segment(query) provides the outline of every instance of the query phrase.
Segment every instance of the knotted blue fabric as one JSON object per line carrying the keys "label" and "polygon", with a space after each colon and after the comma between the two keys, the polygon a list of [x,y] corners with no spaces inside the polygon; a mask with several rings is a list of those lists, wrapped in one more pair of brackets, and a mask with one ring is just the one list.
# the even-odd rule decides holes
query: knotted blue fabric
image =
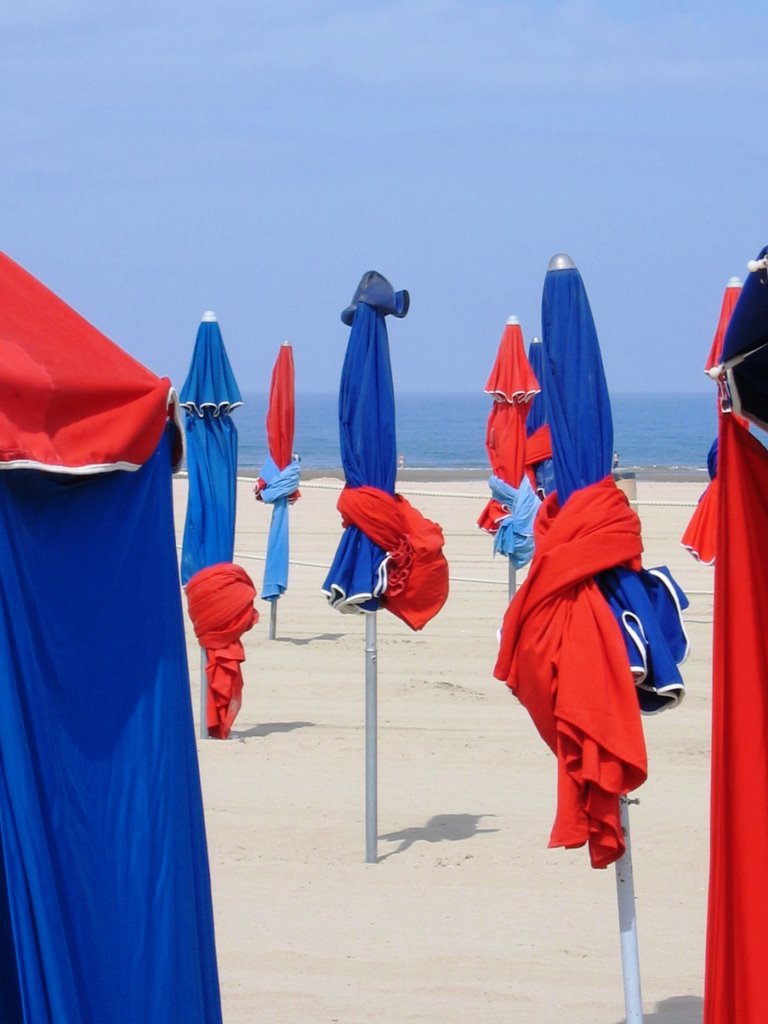
{"label": "knotted blue fabric", "polygon": [[496,475],[491,474],[488,483],[493,498],[510,513],[498,522],[498,530],[494,537],[494,554],[498,553],[508,556],[516,570],[529,563],[533,557],[534,545],[533,523],[541,503],[534,491],[527,476],[524,475],[519,487],[513,487]]}
{"label": "knotted blue fabric", "polygon": [[298,490],[300,482],[300,465],[298,460],[294,459],[280,472],[272,457],[268,455],[259,475],[268,485],[259,492],[259,499],[273,506],[271,523],[268,537],[262,596],[266,600],[275,600],[280,598],[287,588],[289,564],[288,498]]}

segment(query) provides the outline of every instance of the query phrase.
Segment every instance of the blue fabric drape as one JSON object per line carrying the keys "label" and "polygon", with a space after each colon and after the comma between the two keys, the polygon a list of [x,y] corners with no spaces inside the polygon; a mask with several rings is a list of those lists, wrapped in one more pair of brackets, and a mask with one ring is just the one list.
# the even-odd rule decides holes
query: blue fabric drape
{"label": "blue fabric drape", "polygon": [[604,478],[612,471],[613,427],[606,380],[592,313],[579,271],[575,269],[548,270],[545,279],[542,302],[542,386],[547,420],[551,431],[555,481],[560,504],[564,504],[572,492]]}
{"label": "blue fabric drape", "polygon": [[281,472],[272,457],[268,455],[259,475],[268,485],[258,493],[261,500],[273,506],[272,517],[268,536],[262,596],[265,600],[277,600],[287,589],[289,566],[289,543],[288,498],[298,490],[300,482],[300,466],[297,460],[292,461]]}
{"label": "blue fabric drape", "polygon": [[73,478],[33,471],[0,473],[0,890],[0,925],[4,968],[0,982],[3,1024],[219,1024],[221,1018],[204,822],[192,718],[172,510],[169,435],[141,470]]}
{"label": "blue fabric drape", "polygon": [[[529,343],[528,356],[529,363],[538,381],[541,390],[531,399],[528,416],[526,422],[526,433],[529,438],[541,427],[547,423],[546,416],[545,400],[543,394],[544,383],[543,360],[543,343],[538,338]],[[546,495],[555,490],[554,469],[552,458],[547,458],[534,467],[537,490]]]}
{"label": "blue fabric drape", "polygon": [[[743,359],[731,368],[732,383],[737,401],[737,411],[764,428],[768,427],[768,326],[768,270],[749,272],[733,311],[726,331],[720,361],[727,365],[733,360]],[[768,245],[758,253],[758,261],[768,256]]]}
{"label": "blue fabric drape", "polygon": [[488,481],[492,498],[509,510],[509,514],[499,521],[498,530],[494,537],[494,554],[500,553],[509,557],[515,569],[522,568],[531,561],[534,551],[534,539],[533,524],[541,502],[534,492],[528,477],[524,475],[518,488],[513,487],[492,473]]}
{"label": "blue fabric drape", "polygon": [[215,320],[203,320],[199,326],[188,374],[180,394],[180,404],[186,409],[185,431],[189,488],[181,561],[181,576],[184,586],[196,572],[210,565],[233,561],[236,507],[236,488],[238,441],[237,429],[229,414],[243,402],[229,362],[219,325]]}
{"label": "blue fabric drape", "polygon": [[[385,278],[372,272],[364,277],[351,305],[341,317],[352,325],[341,376],[339,399],[340,447],[346,482],[349,487],[370,486],[394,494],[397,460],[394,392],[385,315],[391,313],[403,317],[408,309],[408,292],[395,292]],[[375,611],[379,606],[378,596],[384,583],[382,574],[386,553],[354,526],[345,529],[323,588],[332,604],[341,610],[360,610]]]}

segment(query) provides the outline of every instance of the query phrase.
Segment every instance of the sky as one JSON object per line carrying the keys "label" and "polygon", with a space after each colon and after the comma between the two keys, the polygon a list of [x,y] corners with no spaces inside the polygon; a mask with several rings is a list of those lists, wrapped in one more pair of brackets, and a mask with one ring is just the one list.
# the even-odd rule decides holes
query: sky
{"label": "sky", "polygon": [[554,253],[568,252],[580,271],[589,295],[611,392],[704,391],[713,388],[703,372],[726,285],[768,241],[768,118],[763,86],[768,37],[768,6],[748,3],[599,0],[273,0],[141,0],[125,5],[66,0],[0,6],[0,247],[128,352],[181,388],[203,311],[215,310],[241,391],[265,392],[281,341],[292,341],[298,393],[336,391],[348,333],[339,318],[364,272],[374,268],[412,296],[409,315],[388,323],[395,386],[400,391],[466,392],[483,390],[508,315],[519,317],[526,342],[540,333],[541,294],[547,265]]}

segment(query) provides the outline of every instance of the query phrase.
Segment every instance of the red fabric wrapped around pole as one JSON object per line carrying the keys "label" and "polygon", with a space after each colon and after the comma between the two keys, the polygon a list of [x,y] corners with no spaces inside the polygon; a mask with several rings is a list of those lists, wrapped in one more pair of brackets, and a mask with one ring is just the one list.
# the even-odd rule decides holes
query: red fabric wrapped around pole
{"label": "red fabric wrapped around pole", "polygon": [[447,599],[449,588],[448,565],[443,553],[444,537],[440,526],[426,518],[401,495],[393,495],[373,487],[344,487],[337,504],[344,526],[353,525],[388,554],[386,591],[381,596],[381,605],[403,620],[412,630],[420,630],[438,613]]}
{"label": "red fabric wrapped around pole", "polygon": [[258,621],[259,616],[253,605],[257,592],[248,574],[239,566],[232,563],[221,563],[201,569],[188,582],[186,588],[189,614],[200,645],[206,650],[207,658],[206,672],[208,684],[207,721],[209,736],[225,740],[241,707],[243,684],[241,666],[246,657],[240,637]]}
{"label": "red fabric wrapped around pole", "polygon": [[768,635],[765,624],[768,607],[768,579],[759,561],[768,535],[768,453],[758,439],[750,435],[733,414],[721,416],[718,466],[719,498],[714,614],[710,844],[710,868],[703,1024],[737,1024],[766,1020],[768,1001],[765,924],[768,919],[768,699]]}
{"label": "red fabric wrapped around pole", "polygon": [[642,547],[639,519],[609,476],[597,484],[575,491],[560,510],[554,493],[545,500],[536,519],[535,552],[529,573],[505,613],[495,677],[504,681],[529,712],[541,736],[556,755],[558,766],[558,804],[549,846],[573,848],[588,843],[592,867],[604,868],[622,856],[626,847],[620,823],[619,797],[643,784],[647,775],[647,759],[638,701],[621,630],[594,579],[597,573],[620,565],[639,570]]}

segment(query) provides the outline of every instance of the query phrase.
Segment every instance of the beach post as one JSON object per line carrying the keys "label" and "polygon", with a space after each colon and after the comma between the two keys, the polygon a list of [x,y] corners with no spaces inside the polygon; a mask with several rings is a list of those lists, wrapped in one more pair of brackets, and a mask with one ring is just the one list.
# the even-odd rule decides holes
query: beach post
{"label": "beach post", "polygon": [[625,840],[625,854],[615,863],[623,978],[626,1024],[643,1024],[643,1018],[634,888],[631,853],[628,807],[629,799],[623,794],[620,798],[620,822]]}
{"label": "beach post", "polygon": [[272,600],[269,602],[270,606],[269,637],[270,641],[276,639],[277,608],[277,600]]}
{"label": "beach post", "polygon": [[377,612],[364,612],[366,627],[365,636],[365,809],[366,863],[376,863],[378,859],[377,854],[377,677]]}
{"label": "beach post", "polygon": [[516,593],[516,570],[512,558],[509,556],[508,561],[509,566],[508,573],[508,596],[510,602]]}

